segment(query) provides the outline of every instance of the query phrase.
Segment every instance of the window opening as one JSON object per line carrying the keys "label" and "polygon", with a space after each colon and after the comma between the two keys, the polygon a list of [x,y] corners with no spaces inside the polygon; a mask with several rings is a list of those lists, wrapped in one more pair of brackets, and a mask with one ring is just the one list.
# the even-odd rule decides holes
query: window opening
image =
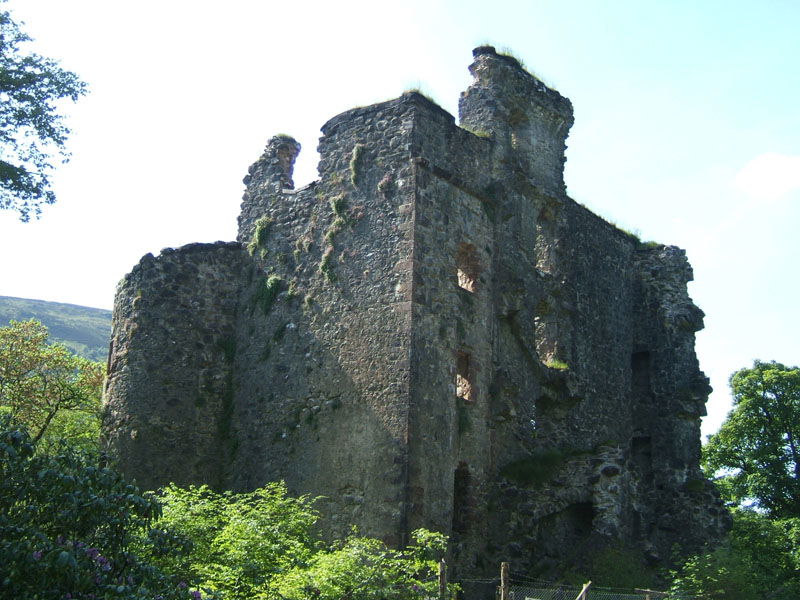
{"label": "window opening", "polygon": [[459,287],[470,292],[475,292],[479,270],[479,263],[476,249],[474,245],[466,243],[461,243],[456,254],[457,276]]}
{"label": "window opening", "polygon": [[464,352],[458,352],[456,363],[456,396],[470,403],[474,401],[474,387],[472,379],[472,373],[470,355]]}

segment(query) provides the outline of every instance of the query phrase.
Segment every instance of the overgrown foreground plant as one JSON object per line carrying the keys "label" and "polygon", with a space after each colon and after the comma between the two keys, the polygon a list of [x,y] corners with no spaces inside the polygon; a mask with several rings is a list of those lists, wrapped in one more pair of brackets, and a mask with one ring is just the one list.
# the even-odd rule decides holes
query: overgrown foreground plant
{"label": "overgrown foreground plant", "polygon": [[800,518],[776,520],[750,509],[733,509],[733,529],[723,543],[705,553],[689,558],[678,571],[672,574],[671,598],[679,599],[709,600],[719,598],[730,600],[750,600],[754,598],[762,598],[774,600],[794,600],[800,597]]}
{"label": "overgrown foreground plant", "polygon": [[47,452],[36,452],[28,432],[0,415],[0,598],[52,600],[187,600],[192,599],[261,600],[408,600],[435,597],[437,565],[447,543],[443,535],[416,530],[413,544],[403,551],[389,549],[380,541],[355,535],[328,546],[316,534],[317,513],[310,497],[289,497],[284,483],[275,483],[246,494],[218,493],[206,487],[179,488],[171,485],[156,495],[143,494],[116,471],[99,465],[96,455],[65,445]]}
{"label": "overgrown foreground plant", "polygon": [[381,541],[354,535],[327,547],[316,534],[317,513],[312,507],[314,500],[306,496],[295,498],[288,496],[285,483],[273,483],[250,493],[217,493],[205,486],[186,489],[170,486],[162,492],[160,498],[164,506],[160,525],[191,541],[192,551],[183,556],[164,554],[152,559],[166,571],[185,573],[195,585],[212,591],[222,598],[240,600],[345,600],[402,600],[435,597],[437,588],[437,565],[446,547],[446,537],[423,530],[414,531],[414,543],[402,551],[389,549]]}
{"label": "overgrown foreground plant", "polygon": [[[142,496],[136,487],[127,483],[117,472],[99,466],[89,455],[65,446],[53,453],[36,453],[27,431],[12,426],[7,415],[0,418],[0,598],[49,600],[80,599],[128,599],[169,600],[199,598],[201,593],[191,591],[185,582],[170,576],[144,561],[132,550],[135,538],[141,536],[160,514],[160,505],[154,499]],[[172,551],[168,544],[151,544],[151,555]]]}

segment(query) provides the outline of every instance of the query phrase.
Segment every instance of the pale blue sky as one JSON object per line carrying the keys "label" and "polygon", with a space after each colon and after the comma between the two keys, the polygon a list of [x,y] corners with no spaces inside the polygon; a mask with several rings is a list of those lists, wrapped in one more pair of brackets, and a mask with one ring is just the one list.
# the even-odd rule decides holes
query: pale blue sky
{"label": "pale blue sky", "polygon": [[800,208],[800,8],[798,1],[518,1],[292,2],[153,0],[11,0],[6,4],[36,39],[35,50],[57,58],[88,81],[92,94],[70,107],[73,160],[54,176],[59,201],[37,223],[19,224],[12,214],[0,214],[0,294],[110,308],[116,283],[146,253],[190,242],[234,239],[244,174],[271,135],[285,131],[304,144],[295,179],[300,185],[314,178],[319,127],[337,112],[399,95],[406,88],[419,87],[455,115],[459,93],[468,85],[471,48],[484,42],[511,49],[530,68],[574,102],[576,121],[568,140],[566,179],[570,195],[596,212],[645,238],[685,247],[696,273],[689,292],[707,314],[705,330],[698,335],[698,355],[715,388],[704,430],[715,430],[728,409],[727,376],[757,358],[800,364],[800,319],[797,311]]}

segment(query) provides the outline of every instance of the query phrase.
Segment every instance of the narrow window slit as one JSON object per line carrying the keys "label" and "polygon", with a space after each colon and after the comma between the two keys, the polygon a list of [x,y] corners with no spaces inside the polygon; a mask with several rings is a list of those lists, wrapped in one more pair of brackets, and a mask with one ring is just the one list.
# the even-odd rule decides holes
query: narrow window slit
{"label": "narrow window slit", "polygon": [[476,291],[476,286],[479,273],[479,263],[476,249],[474,245],[462,242],[459,246],[456,256],[457,278],[459,287],[473,293]]}
{"label": "narrow window slit", "polygon": [[475,394],[470,361],[470,355],[464,352],[458,352],[456,364],[456,396],[469,403],[474,402]]}

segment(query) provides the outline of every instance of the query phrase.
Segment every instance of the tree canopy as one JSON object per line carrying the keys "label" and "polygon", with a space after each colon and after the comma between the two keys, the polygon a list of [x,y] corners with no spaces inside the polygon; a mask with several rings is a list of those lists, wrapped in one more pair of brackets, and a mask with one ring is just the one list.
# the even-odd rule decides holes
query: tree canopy
{"label": "tree canopy", "polygon": [[24,47],[31,39],[12,18],[8,11],[0,10],[0,209],[17,210],[22,221],[28,221],[31,215],[40,215],[42,204],[50,204],[56,201],[49,177],[54,155],[66,160],[65,144],[70,131],[57,110],[56,102],[62,99],[76,100],[86,92],[86,85],[73,73],[62,69],[56,61],[27,51]]}
{"label": "tree canopy", "polygon": [[749,600],[755,598],[768,598],[772,600],[795,600],[800,594],[800,518],[776,520],[752,509],[733,509],[733,528],[726,540],[709,548],[707,552],[688,558],[672,576],[670,599],[711,600],[721,598],[728,600]]}
{"label": "tree canopy", "polygon": [[0,412],[7,413],[30,432],[34,443],[43,446],[55,444],[57,440],[68,439],[84,447],[96,447],[99,437],[99,415],[105,366],[101,363],[90,361],[72,354],[67,348],[59,344],[48,344],[48,329],[38,321],[30,320],[21,322],[11,321],[9,326],[0,328]]}
{"label": "tree canopy", "polygon": [[780,363],[755,361],[753,367],[739,370],[731,376],[730,383],[734,400],[734,408],[717,433],[711,437],[704,450],[704,464],[708,471],[719,475],[718,484],[726,499],[737,504],[754,503],[775,518],[800,517],[800,399],[800,368],[786,366]]}

